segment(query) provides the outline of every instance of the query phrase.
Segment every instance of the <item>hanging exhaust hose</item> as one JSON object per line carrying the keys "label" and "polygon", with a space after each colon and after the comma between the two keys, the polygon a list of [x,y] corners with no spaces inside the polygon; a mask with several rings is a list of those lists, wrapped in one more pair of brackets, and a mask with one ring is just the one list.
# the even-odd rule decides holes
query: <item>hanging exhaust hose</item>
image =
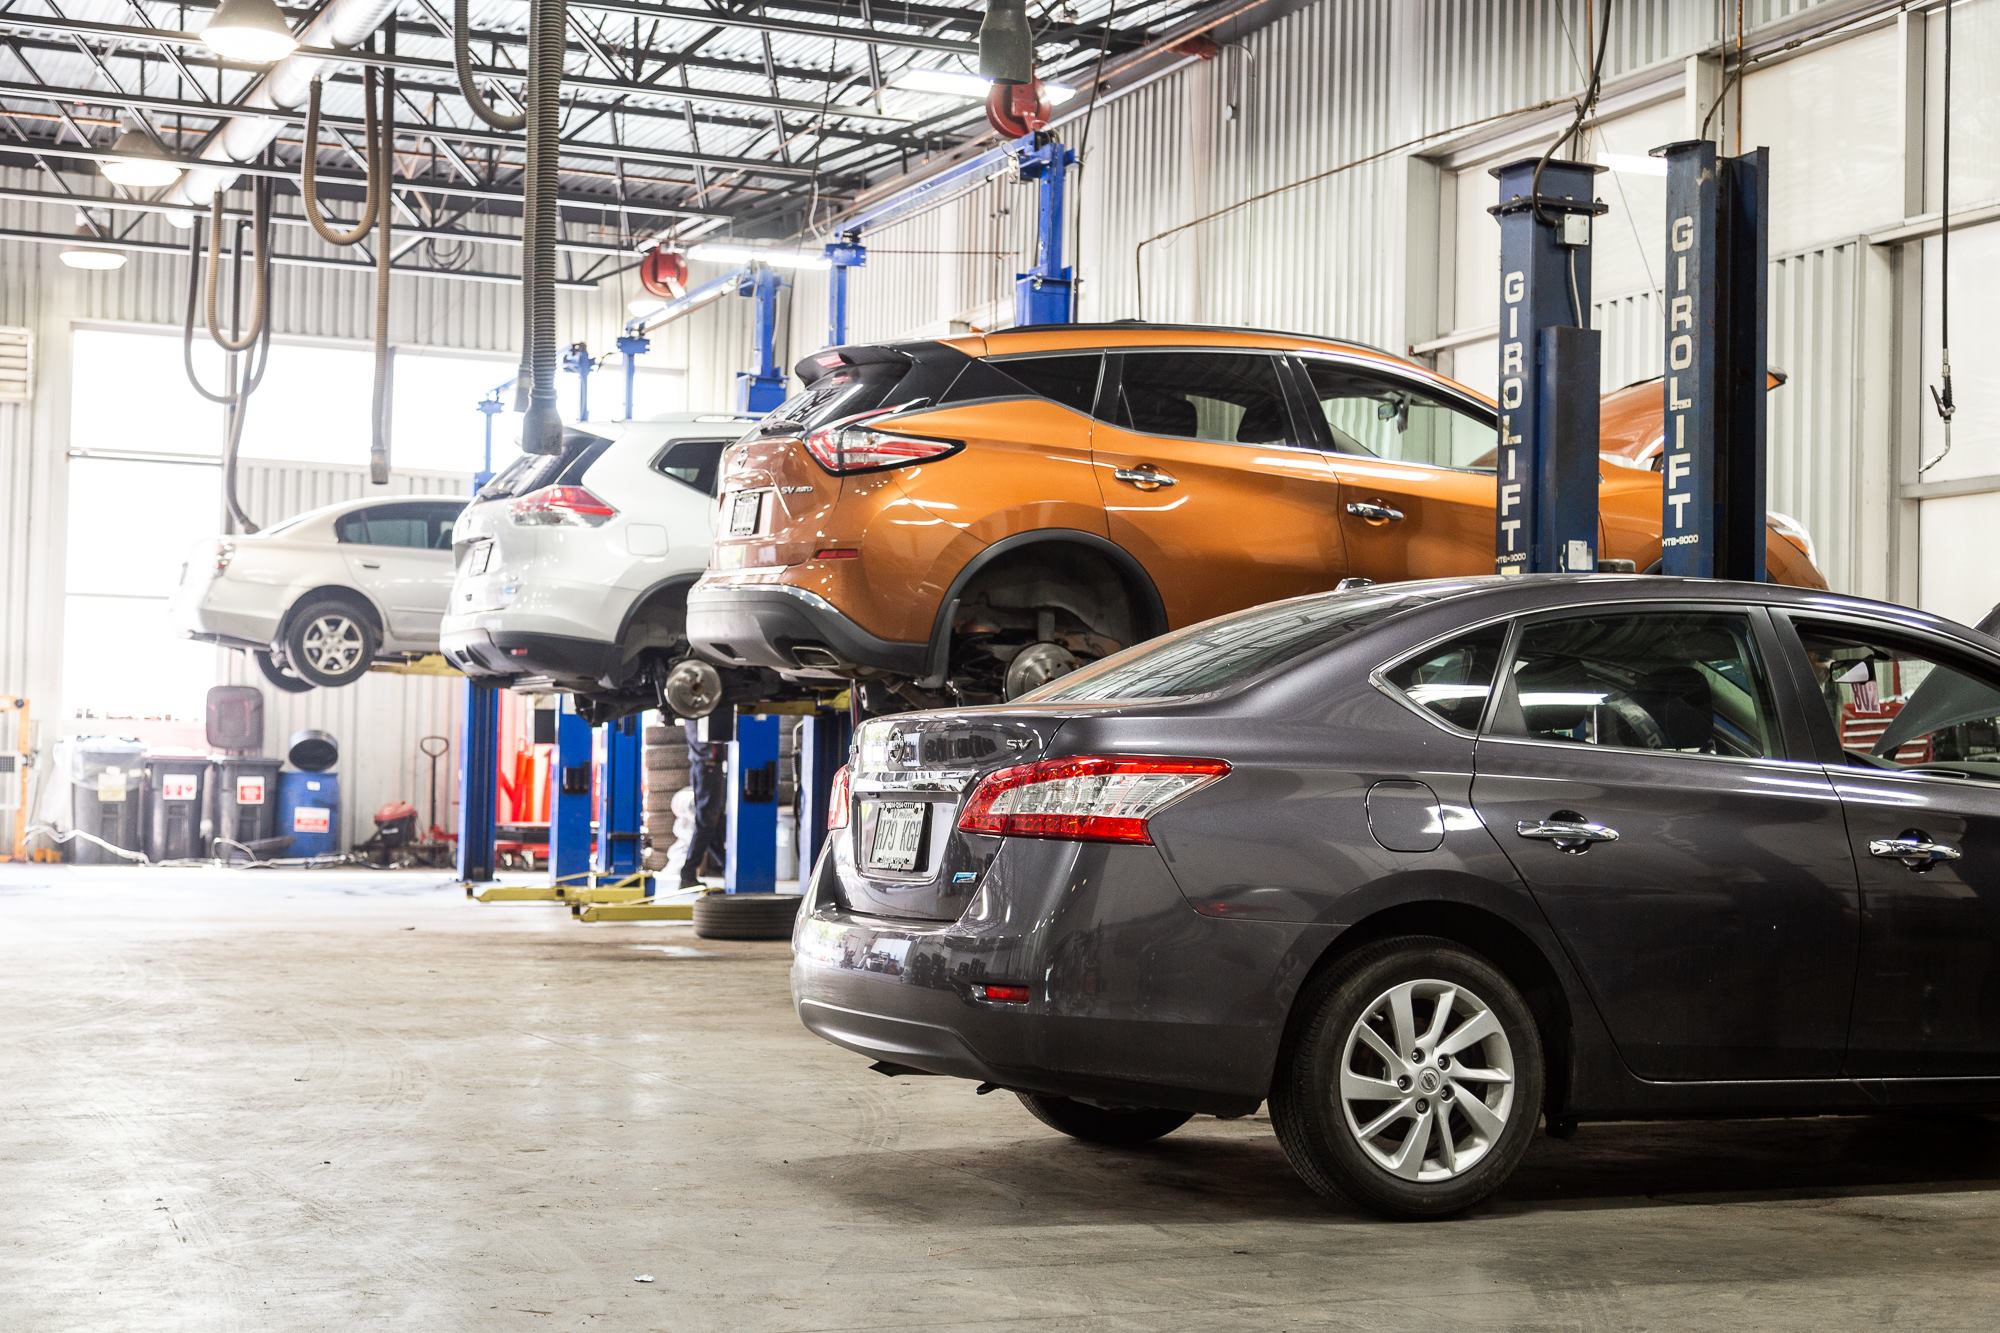
{"label": "hanging exhaust hose", "polygon": [[527,115],[500,111],[485,99],[478,86],[472,69],[470,45],[469,0],[455,0],[453,14],[453,63],[460,95],[477,117],[492,128],[510,132],[523,130],[527,123]]}
{"label": "hanging exhaust hose", "polygon": [[[364,73],[364,195],[355,224],[342,228],[326,220],[318,192],[317,150],[321,123],[321,81],[316,77],[309,86],[301,177],[302,207],[314,231],[327,243],[342,248],[357,246],[373,235],[375,267],[373,330],[374,367],[371,397],[370,481],[386,485],[390,470],[390,350],[389,341],[393,206],[395,70],[370,67]],[[393,55],[393,34],[387,38]]]}
{"label": "hanging exhaust hose", "polygon": [[[194,367],[192,351],[196,305],[201,296],[204,252],[200,220],[190,229],[183,327],[183,366],[190,385],[205,399],[226,407],[228,424],[223,447],[223,497],[228,514],[241,531],[252,534],[260,529],[243,508],[237,493],[237,466],[247,405],[262,380],[268,361],[271,334],[268,275],[272,181],[265,177],[255,185],[251,243],[256,252],[251,329],[246,334],[238,320],[227,337],[218,329],[216,292],[219,264],[217,240],[224,223],[219,191],[210,209],[206,321],[213,339],[233,353],[250,351],[249,363],[239,378],[233,368],[225,392],[210,391],[201,381]],[[241,264],[243,245],[240,240],[234,251],[236,267],[232,285],[239,307],[242,288]]]}
{"label": "hanging exhaust hose", "polygon": [[524,452],[560,454],[564,433],[555,390],[557,366],[555,281],[558,210],[560,100],[565,44],[566,0],[536,0],[531,16],[528,112],[527,173],[524,206],[533,228],[524,239],[526,301],[532,312],[530,363],[532,379],[521,439]]}

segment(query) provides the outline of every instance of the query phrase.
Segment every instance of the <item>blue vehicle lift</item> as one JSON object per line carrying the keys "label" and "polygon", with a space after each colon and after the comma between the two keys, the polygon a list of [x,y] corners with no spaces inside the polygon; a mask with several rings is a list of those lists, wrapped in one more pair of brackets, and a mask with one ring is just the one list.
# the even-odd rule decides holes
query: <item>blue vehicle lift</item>
{"label": "blue vehicle lift", "polygon": [[1030,134],[983,152],[893,196],[839,219],[823,252],[830,265],[828,346],[843,345],[849,338],[849,271],[866,264],[866,250],[860,238],[865,230],[879,228],[926,207],[955,190],[1012,170],[1018,180],[1037,185],[1037,223],[1035,264],[1016,276],[1015,325],[1020,326],[1071,322],[1074,317],[1074,274],[1063,258],[1068,171],[1077,161],[1072,149],[1045,134]]}
{"label": "blue vehicle lift", "polygon": [[1604,168],[1585,163],[1529,158],[1492,169],[1499,184],[1499,202],[1491,210],[1501,225],[1498,486],[1496,510],[1496,569],[1503,574],[1597,570],[1599,458],[1599,334],[1588,327],[1590,300],[1590,233],[1593,219],[1607,210],[1594,196],[1594,176]]}
{"label": "blue vehicle lift", "polygon": [[1735,158],[1719,158],[1711,141],[1681,141],[1656,150],[1668,165],[1663,523],[1661,573],[1758,581],[1766,578],[1766,410],[1768,366],[1767,253],[1768,150],[1760,148]]}

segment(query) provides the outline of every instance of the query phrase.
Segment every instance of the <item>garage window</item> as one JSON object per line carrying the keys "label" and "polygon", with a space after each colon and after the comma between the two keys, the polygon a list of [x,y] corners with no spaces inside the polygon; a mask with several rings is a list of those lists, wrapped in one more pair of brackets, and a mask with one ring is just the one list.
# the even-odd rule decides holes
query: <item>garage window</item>
{"label": "garage window", "polygon": [[1194,351],[1128,353],[1118,357],[1117,386],[1112,418],[1116,425],[1144,434],[1227,443],[1267,445],[1291,443],[1296,437],[1277,374],[1277,357],[1267,354]]}

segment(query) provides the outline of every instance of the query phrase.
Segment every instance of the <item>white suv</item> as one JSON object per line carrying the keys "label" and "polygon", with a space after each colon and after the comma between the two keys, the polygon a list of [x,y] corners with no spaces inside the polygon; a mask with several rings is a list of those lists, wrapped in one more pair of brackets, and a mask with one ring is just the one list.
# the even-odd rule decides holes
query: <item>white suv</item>
{"label": "white suv", "polygon": [[752,425],[754,417],[676,412],[643,421],[573,427],[561,455],[523,455],[481,489],[459,518],[452,537],[456,571],[442,633],[443,652],[465,674],[511,688],[564,690],[576,694],[579,713],[596,721],[659,705],[667,672],[685,657],[686,592],[707,566],[716,480],[722,450]]}
{"label": "white suv", "polygon": [[188,636],[252,652],[267,680],[290,692],[351,684],[377,660],[407,660],[437,652],[439,628],[451,582],[450,534],[466,497],[431,496],[366,499],[317,508],[257,533],[205,539],[189,553],[169,613]]}

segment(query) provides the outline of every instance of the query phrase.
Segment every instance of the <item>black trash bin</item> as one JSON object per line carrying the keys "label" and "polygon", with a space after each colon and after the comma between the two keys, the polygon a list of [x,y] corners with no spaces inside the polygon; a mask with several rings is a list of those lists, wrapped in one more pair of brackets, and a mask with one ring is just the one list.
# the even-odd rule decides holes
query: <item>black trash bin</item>
{"label": "black trash bin", "polygon": [[153,861],[199,859],[208,853],[202,829],[210,768],[209,760],[196,756],[155,756],[145,759],[146,815],[144,850]]}
{"label": "black trash bin", "polygon": [[256,859],[256,853],[246,850],[275,837],[278,777],[282,764],[277,758],[226,758],[215,761],[215,850],[231,861]]}
{"label": "black trash bin", "polygon": [[[74,742],[71,761],[72,825],[77,831],[134,854],[142,851],[143,779],[143,746],[134,740],[109,737],[83,737]],[[128,860],[81,836],[70,843],[72,861],[77,864],[122,864]]]}

